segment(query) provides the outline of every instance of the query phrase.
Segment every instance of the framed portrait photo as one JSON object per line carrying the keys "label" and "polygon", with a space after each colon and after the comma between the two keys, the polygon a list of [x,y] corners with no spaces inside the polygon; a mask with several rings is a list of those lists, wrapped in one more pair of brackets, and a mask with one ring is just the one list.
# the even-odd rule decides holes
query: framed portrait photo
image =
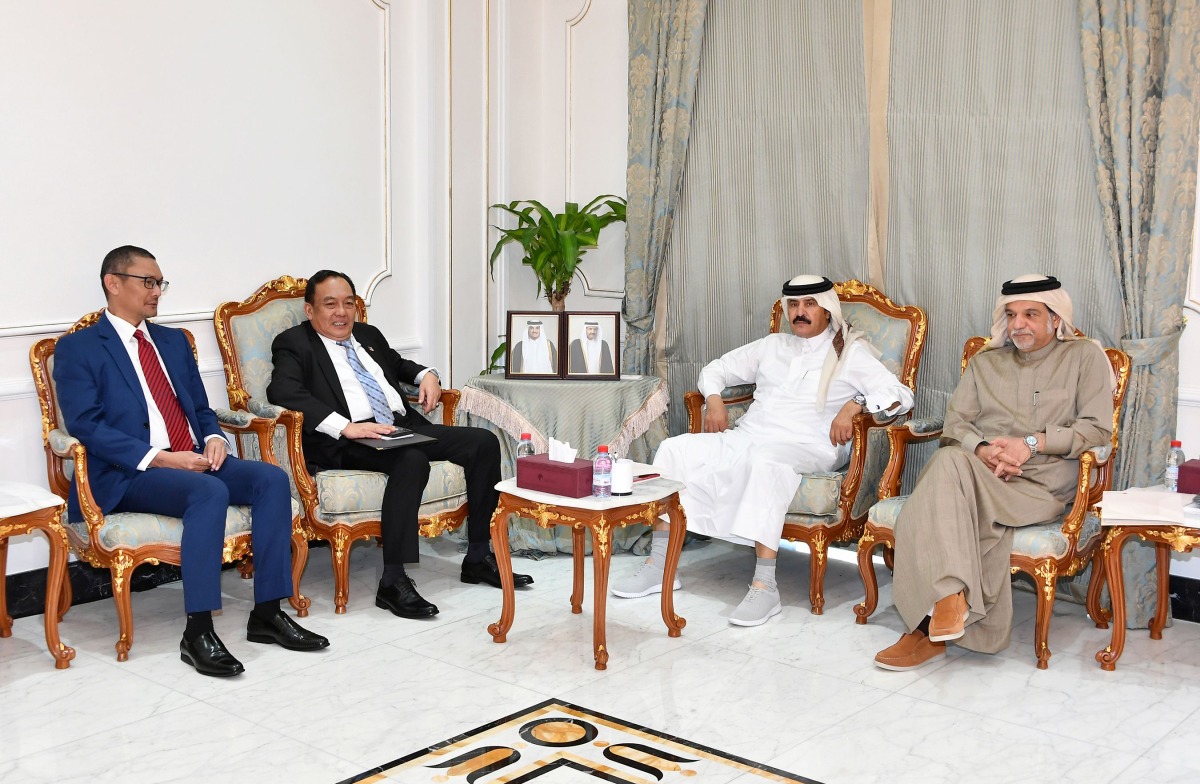
{"label": "framed portrait photo", "polygon": [[570,379],[615,380],[620,378],[620,345],[619,314],[614,312],[569,312],[564,314],[566,321],[563,340],[567,345],[564,377]]}
{"label": "framed portrait photo", "polygon": [[504,377],[536,379],[562,378],[562,360],[560,348],[563,314],[554,312],[507,311],[507,352]]}

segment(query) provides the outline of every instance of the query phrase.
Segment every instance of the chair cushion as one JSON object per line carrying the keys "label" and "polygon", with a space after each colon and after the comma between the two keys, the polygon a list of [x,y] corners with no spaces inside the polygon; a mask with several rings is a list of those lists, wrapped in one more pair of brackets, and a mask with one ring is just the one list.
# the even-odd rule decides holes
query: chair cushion
{"label": "chair cushion", "polygon": [[872,506],[868,513],[868,521],[876,527],[893,530],[900,511],[909,496],[903,495],[882,500]]}
{"label": "chair cushion", "polygon": [[[108,514],[99,532],[101,545],[108,549],[124,548],[131,549],[149,545],[164,544],[180,546],[184,524],[181,519],[164,515],[128,512]],[[226,538],[249,532],[251,528],[251,506],[230,506],[227,511],[225,531]],[[67,522],[83,541],[90,541],[88,527],[84,522]],[[301,513],[299,504],[293,500],[291,504],[293,517]]]}
{"label": "chair cushion", "polygon": [[[387,474],[362,470],[326,470],[318,473],[315,478],[319,502],[318,514],[325,520],[334,515],[364,514],[360,519],[377,519],[381,510],[384,491],[387,480]],[[437,461],[430,464],[430,476],[422,496],[421,514],[430,514],[434,512],[426,509],[427,505],[466,496],[465,474],[460,466],[444,461]]]}
{"label": "chair cushion", "polygon": [[840,490],[845,476],[845,472],[818,472],[804,475],[800,485],[788,509],[787,522],[795,522],[790,517],[795,514],[822,516],[837,515]]}
{"label": "chair cushion", "polygon": [[[1038,525],[1021,527],[1016,530],[1013,538],[1012,553],[1036,559],[1048,557],[1061,558],[1069,551],[1069,543],[1061,528],[1061,521]],[[1079,550],[1084,551],[1091,546],[1092,540],[1100,536],[1100,521],[1094,514],[1088,513],[1085,517],[1079,540]]]}
{"label": "chair cushion", "polygon": [[[1036,559],[1049,557],[1058,558],[1065,556],[1069,548],[1069,543],[1062,531],[1060,521],[1015,528],[1011,553]],[[869,510],[868,521],[879,528],[894,530],[897,517],[908,496],[900,496],[879,501]],[[1090,511],[1085,518],[1079,539],[1079,550],[1086,551],[1100,534],[1100,520]]]}

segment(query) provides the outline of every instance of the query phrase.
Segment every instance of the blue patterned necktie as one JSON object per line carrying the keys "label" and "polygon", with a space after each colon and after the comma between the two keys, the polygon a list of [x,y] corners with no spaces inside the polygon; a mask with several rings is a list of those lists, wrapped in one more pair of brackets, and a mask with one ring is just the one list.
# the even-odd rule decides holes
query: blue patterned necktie
{"label": "blue patterned necktie", "polygon": [[375,378],[362,364],[350,340],[337,341],[338,345],[344,347],[347,352],[347,358],[351,367],[368,397],[376,421],[382,424],[394,425],[394,416],[387,401],[386,395]]}

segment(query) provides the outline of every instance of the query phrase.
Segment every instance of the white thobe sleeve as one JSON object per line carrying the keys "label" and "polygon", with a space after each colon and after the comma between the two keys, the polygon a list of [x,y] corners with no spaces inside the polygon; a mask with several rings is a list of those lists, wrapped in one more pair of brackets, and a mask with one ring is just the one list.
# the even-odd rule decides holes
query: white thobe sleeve
{"label": "white thobe sleeve", "polygon": [[[865,346],[853,345],[843,378],[866,397],[866,411],[872,413],[887,412],[894,415],[902,414],[910,410],[915,402],[912,391],[878,360]],[[900,404],[898,408],[889,410],[896,402]]]}
{"label": "white thobe sleeve", "polygon": [[699,374],[698,389],[705,398],[715,394],[719,395],[726,387],[734,385],[756,383],[759,367],[765,348],[765,339],[761,339],[729,352],[705,366]]}

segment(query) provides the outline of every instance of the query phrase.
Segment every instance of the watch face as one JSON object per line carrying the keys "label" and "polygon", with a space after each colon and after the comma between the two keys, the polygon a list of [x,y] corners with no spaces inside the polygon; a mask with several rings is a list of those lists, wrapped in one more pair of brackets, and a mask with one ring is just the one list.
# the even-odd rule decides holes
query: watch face
{"label": "watch face", "polygon": [[1037,440],[1036,436],[1030,435],[1024,438],[1025,443],[1032,448],[1035,448],[1037,444]]}

